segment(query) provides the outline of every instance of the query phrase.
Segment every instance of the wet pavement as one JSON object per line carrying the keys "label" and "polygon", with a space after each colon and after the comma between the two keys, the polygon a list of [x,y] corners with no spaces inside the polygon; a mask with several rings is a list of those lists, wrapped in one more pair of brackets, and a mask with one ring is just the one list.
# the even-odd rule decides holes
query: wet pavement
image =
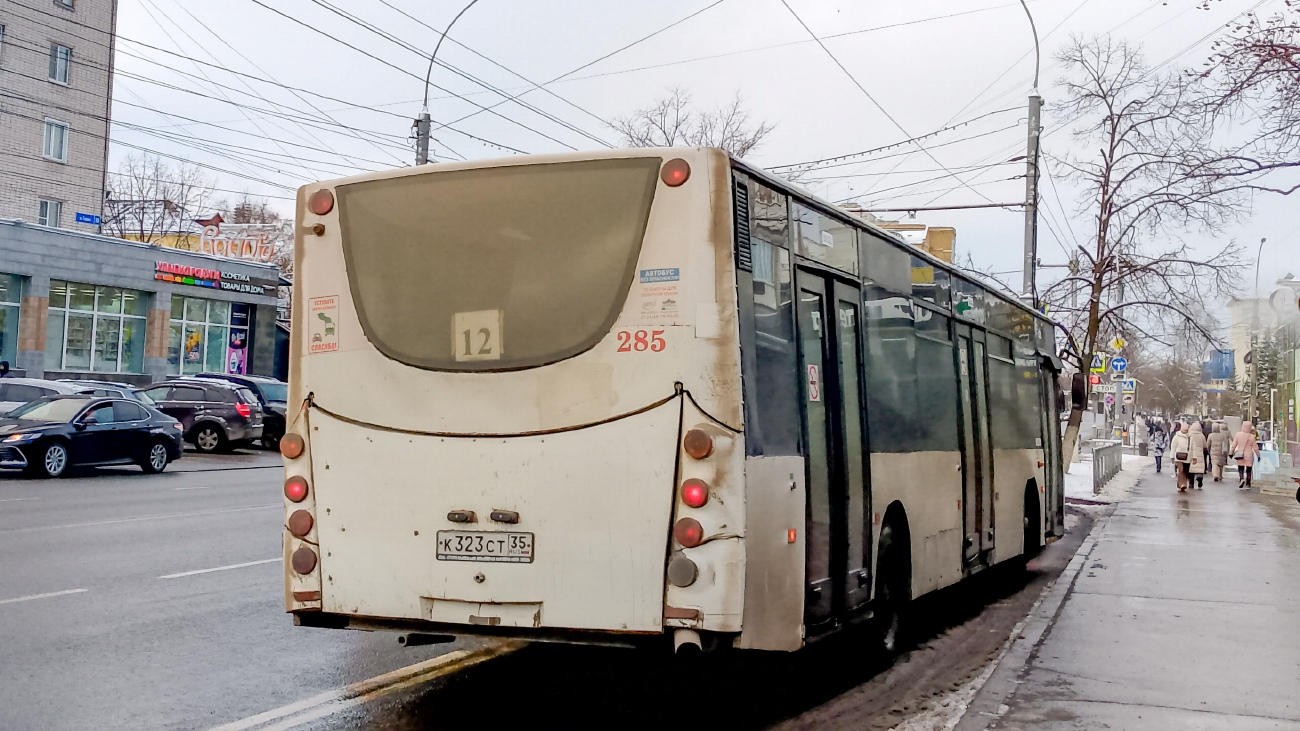
{"label": "wet pavement", "polygon": [[280,554],[282,472],[277,454],[253,451],[212,457],[189,454],[161,475],[146,475],[134,467],[81,470],[62,480],[31,480],[5,471],[0,478],[0,730],[208,729],[457,649],[457,645],[400,649],[392,636],[297,628],[283,611]]}
{"label": "wet pavement", "polygon": [[1071,585],[1064,588],[1059,605],[1043,621],[1042,633],[1019,667],[1008,668],[1010,683],[991,682],[981,695],[1008,693],[1002,698],[979,697],[958,729],[1054,730],[1099,729],[1213,729],[1217,731],[1300,728],[1300,508],[1292,494],[1238,491],[1235,480],[1205,484],[1204,489],[1178,494],[1171,475],[1148,472],[1127,499],[1099,522],[1082,549]]}

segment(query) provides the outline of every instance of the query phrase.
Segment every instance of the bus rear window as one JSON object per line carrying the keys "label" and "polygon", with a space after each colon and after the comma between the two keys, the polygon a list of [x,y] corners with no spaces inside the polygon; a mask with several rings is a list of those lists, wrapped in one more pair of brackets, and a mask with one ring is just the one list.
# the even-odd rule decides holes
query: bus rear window
{"label": "bus rear window", "polygon": [[644,157],[501,167],[434,173],[338,186],[337,191],[343,248],[353,297],[366,336],[386,356],[412,366],[434,370],[489,371],[521,369],[558,361],[590,349],[609,331],[622,308],[632,282],[656,186],[661,159]]}

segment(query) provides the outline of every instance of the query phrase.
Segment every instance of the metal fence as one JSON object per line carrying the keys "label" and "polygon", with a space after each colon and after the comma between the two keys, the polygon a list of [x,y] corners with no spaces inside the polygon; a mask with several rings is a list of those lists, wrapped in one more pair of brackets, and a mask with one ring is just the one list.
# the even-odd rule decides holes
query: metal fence
{"label": "metal fence", "polygon": [[1109,480],[1113,478],[1122,468],[1123,444],[1119,441],[1113,441],[1093,440],[1092,445],[1093,475],[1093,488],[1094,494],[1098,494]]}

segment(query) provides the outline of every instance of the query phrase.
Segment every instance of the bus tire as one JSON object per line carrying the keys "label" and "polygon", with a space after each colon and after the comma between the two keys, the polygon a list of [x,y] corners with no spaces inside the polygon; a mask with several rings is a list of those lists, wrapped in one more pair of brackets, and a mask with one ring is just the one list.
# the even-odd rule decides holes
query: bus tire
{"label": "bus tire", "polygon": [[911,568],[910,563],[910,549],[906,530],[897,524],[898,520],[887,520],[880,533],[877,567],[876,599],[874,612],[878,646],[885,655],[891,657],[900,653],[907,647],[908,637],[907,608],[910,601]]}
{"label": "bus tire", "polygon": [[1042,533],[1042,518],[1039,503],[1039,495],[1038,490],[1034,482],[1030,481],[1026,488],[1024,500],[1023,536],[1023,559],[1026,563],[1038,555],[1043,550]]}

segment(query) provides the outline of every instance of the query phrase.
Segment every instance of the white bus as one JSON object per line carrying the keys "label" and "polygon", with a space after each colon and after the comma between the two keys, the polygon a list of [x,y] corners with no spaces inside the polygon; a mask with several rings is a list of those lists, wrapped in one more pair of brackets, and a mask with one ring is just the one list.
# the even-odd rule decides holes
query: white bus
{"label": "white bus", "polygon": [[555,641],[794,650],[863,619],[875,619],[886,648],[896,647],[907,602],[999,563],[1029,555],[1064,531],[1054,336],[1049,321],[856,217],[712,149],[637,149],[420,166],[308,185],[298,195],[288,435],[285,439],[285,600],[299,625],[446,635],[502,636]]}

